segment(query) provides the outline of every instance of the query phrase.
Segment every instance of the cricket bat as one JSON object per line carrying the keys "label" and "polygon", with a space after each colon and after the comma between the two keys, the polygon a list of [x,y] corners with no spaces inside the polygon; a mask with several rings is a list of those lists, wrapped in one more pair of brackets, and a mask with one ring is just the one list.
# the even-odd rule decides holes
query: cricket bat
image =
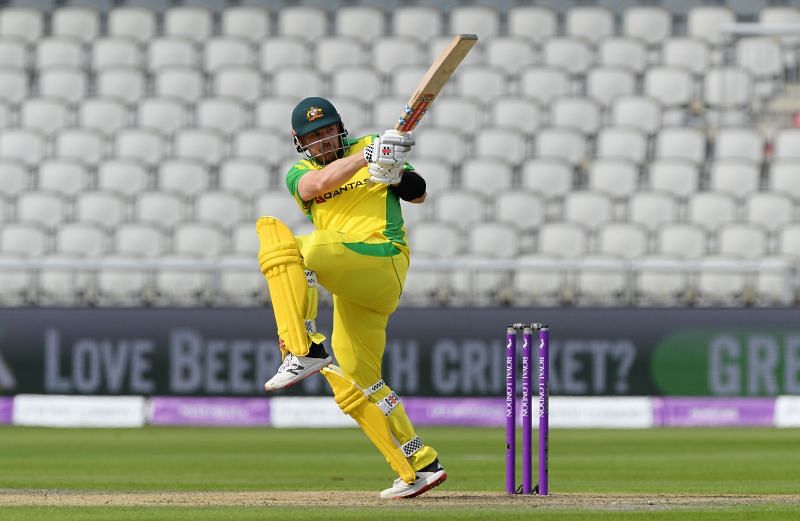
{"label": "cricket bat", "polygon": [[473,34],[460,34],[455,37],[437,58],[424,75],[405,107],[402,114],[395,124],[394,128],[399,131],[406,132],[412,131],[418,124],[431,104],[455,70],[477,41],[477,36]]}

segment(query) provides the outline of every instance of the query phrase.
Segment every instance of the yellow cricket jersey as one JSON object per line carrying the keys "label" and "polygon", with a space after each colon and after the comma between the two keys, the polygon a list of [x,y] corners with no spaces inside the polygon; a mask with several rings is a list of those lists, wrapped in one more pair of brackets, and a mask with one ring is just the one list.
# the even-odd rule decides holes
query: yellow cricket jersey
{"label": "yellow cricket jersey", "polygon": [[[344,243],[347,247],[359,253],[375,256],[390,256],[402,252],[408,254],[404,224],[398,195],[385,184],[368,182],[370,176],[366,167],[359,170],[344,184],[309,201],[303,201],[298,194],[299,181],[304,174],[312,170],[319,170],[323,167],[303,158],[292,166],[286,176],[286,186],[297,203],[318,230],[336,231],[359,239],[358,241]],[[347,155],[362,154],[362,150],[373,141],[377,135],[369,135],[354,139],[348,139],[349,149]],[[412,166],[406,163],[405,168],[409,170]]]}

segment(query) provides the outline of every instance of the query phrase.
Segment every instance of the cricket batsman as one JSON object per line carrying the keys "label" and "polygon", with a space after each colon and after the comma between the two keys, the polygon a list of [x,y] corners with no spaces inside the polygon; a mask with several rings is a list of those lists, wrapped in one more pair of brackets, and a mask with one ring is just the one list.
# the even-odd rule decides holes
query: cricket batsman
{"label": "cricket batsman", "polygon": [[[381,493],[382,498],[395,499],[416,497],[447,480],[436,451],[419,440],[399,398],[381,378],[388,319],[398,305],[409,264],[409,255],[400,200],[420,204],[426,199],[426,183],[404,159],[414,143],[413,135],[393,130],[354,139],[350,138],[335,107],[325,98],[311,97],[302,100],[293,110],[291,120],[294,143],[302,158],[291,167],[286,176],[286,188],[316,229],[310,234],[296,237],[286,225],[272,216],[259,217],[256,226],[260,244],[259,262],[270,291],[283,361],[276,374],[264,385],[267,392],[288,387],[320,370],[325,377],[341,410],[355,420],[398,475],[392,486]],[[315,329],[318,282],[333,295],[333,326],[331,344],[338,366],[334,365],[323,344],[325,337]]]}

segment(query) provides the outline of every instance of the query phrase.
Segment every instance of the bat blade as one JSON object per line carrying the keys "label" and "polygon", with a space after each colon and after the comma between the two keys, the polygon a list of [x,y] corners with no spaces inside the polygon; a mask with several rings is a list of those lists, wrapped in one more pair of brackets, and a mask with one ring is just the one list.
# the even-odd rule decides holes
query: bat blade
{"label": "bat blade", "polygon": [[477,36],[473,34],[462,34],[454,37],[453,39],[437,58],[420,81],[405,107],[402,114],[394,126],[396,130],[407,132],[413,130],[418,124],[431,104],[459,65],[477,41]]}

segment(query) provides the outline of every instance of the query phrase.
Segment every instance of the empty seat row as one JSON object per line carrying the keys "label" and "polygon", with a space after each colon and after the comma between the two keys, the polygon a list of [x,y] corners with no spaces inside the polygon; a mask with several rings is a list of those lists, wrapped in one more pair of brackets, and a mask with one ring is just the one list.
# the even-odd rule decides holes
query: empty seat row
{"label": "empty seat row", "polygon": [[[151,10],[132,7],[118,7],[109,11],[107,17],[107,34],[132,37],[145,41],[159,34],[187,37],[199,43],[216,33],[241,37],[256,41],[273,34],[296,36],[309,41],[331,34],[357,37],[367,42],[381,36],[392,34],[424,41],[443,34],[474,33],[489,37],[504,34],[527,37],[533,40],[558,34],[561,26],[557,13],[547,8],[532,6],[513,6],[503,14],[491,6],[452,5],[440,10],[437,5],[399,5],[386,11],[370,6],[344,6],[332,3],[336,8],[331,17],[321,8],[313,6],[284,6],[274,10],[274,24],[269,10],[247,6],[231,6],[221,10],[218,29],[212,11],[199,7],[186,6],[170,7],[161,15]],[[597,6],[570,7],[564,14],[563,34],[584,37],[592,42],[617,33],[640,37],[652,45],[675,33],[673,18],[669,10],[654,6],[631,7],[622,12],[620,28],[613,11]],[[52,11],[50,34],[74,37],[88,42],[103,34],[102,16],[98,11],[81,7],[64,7]],[[737,20],[735,12],[727,7],[711,5],[694,7],[687,12],[686,33],[716,44],[722,43],[724,36],[720,28]],[[39,11],[22,8],[6,8],[0,17],[0,35],[19,37],[27,41],[33,41],[45,35],[45,14]],[[762,9],[759,14],[762,23],[780,23],[798,19],[796,11],[786,7],[777,6]]]}

